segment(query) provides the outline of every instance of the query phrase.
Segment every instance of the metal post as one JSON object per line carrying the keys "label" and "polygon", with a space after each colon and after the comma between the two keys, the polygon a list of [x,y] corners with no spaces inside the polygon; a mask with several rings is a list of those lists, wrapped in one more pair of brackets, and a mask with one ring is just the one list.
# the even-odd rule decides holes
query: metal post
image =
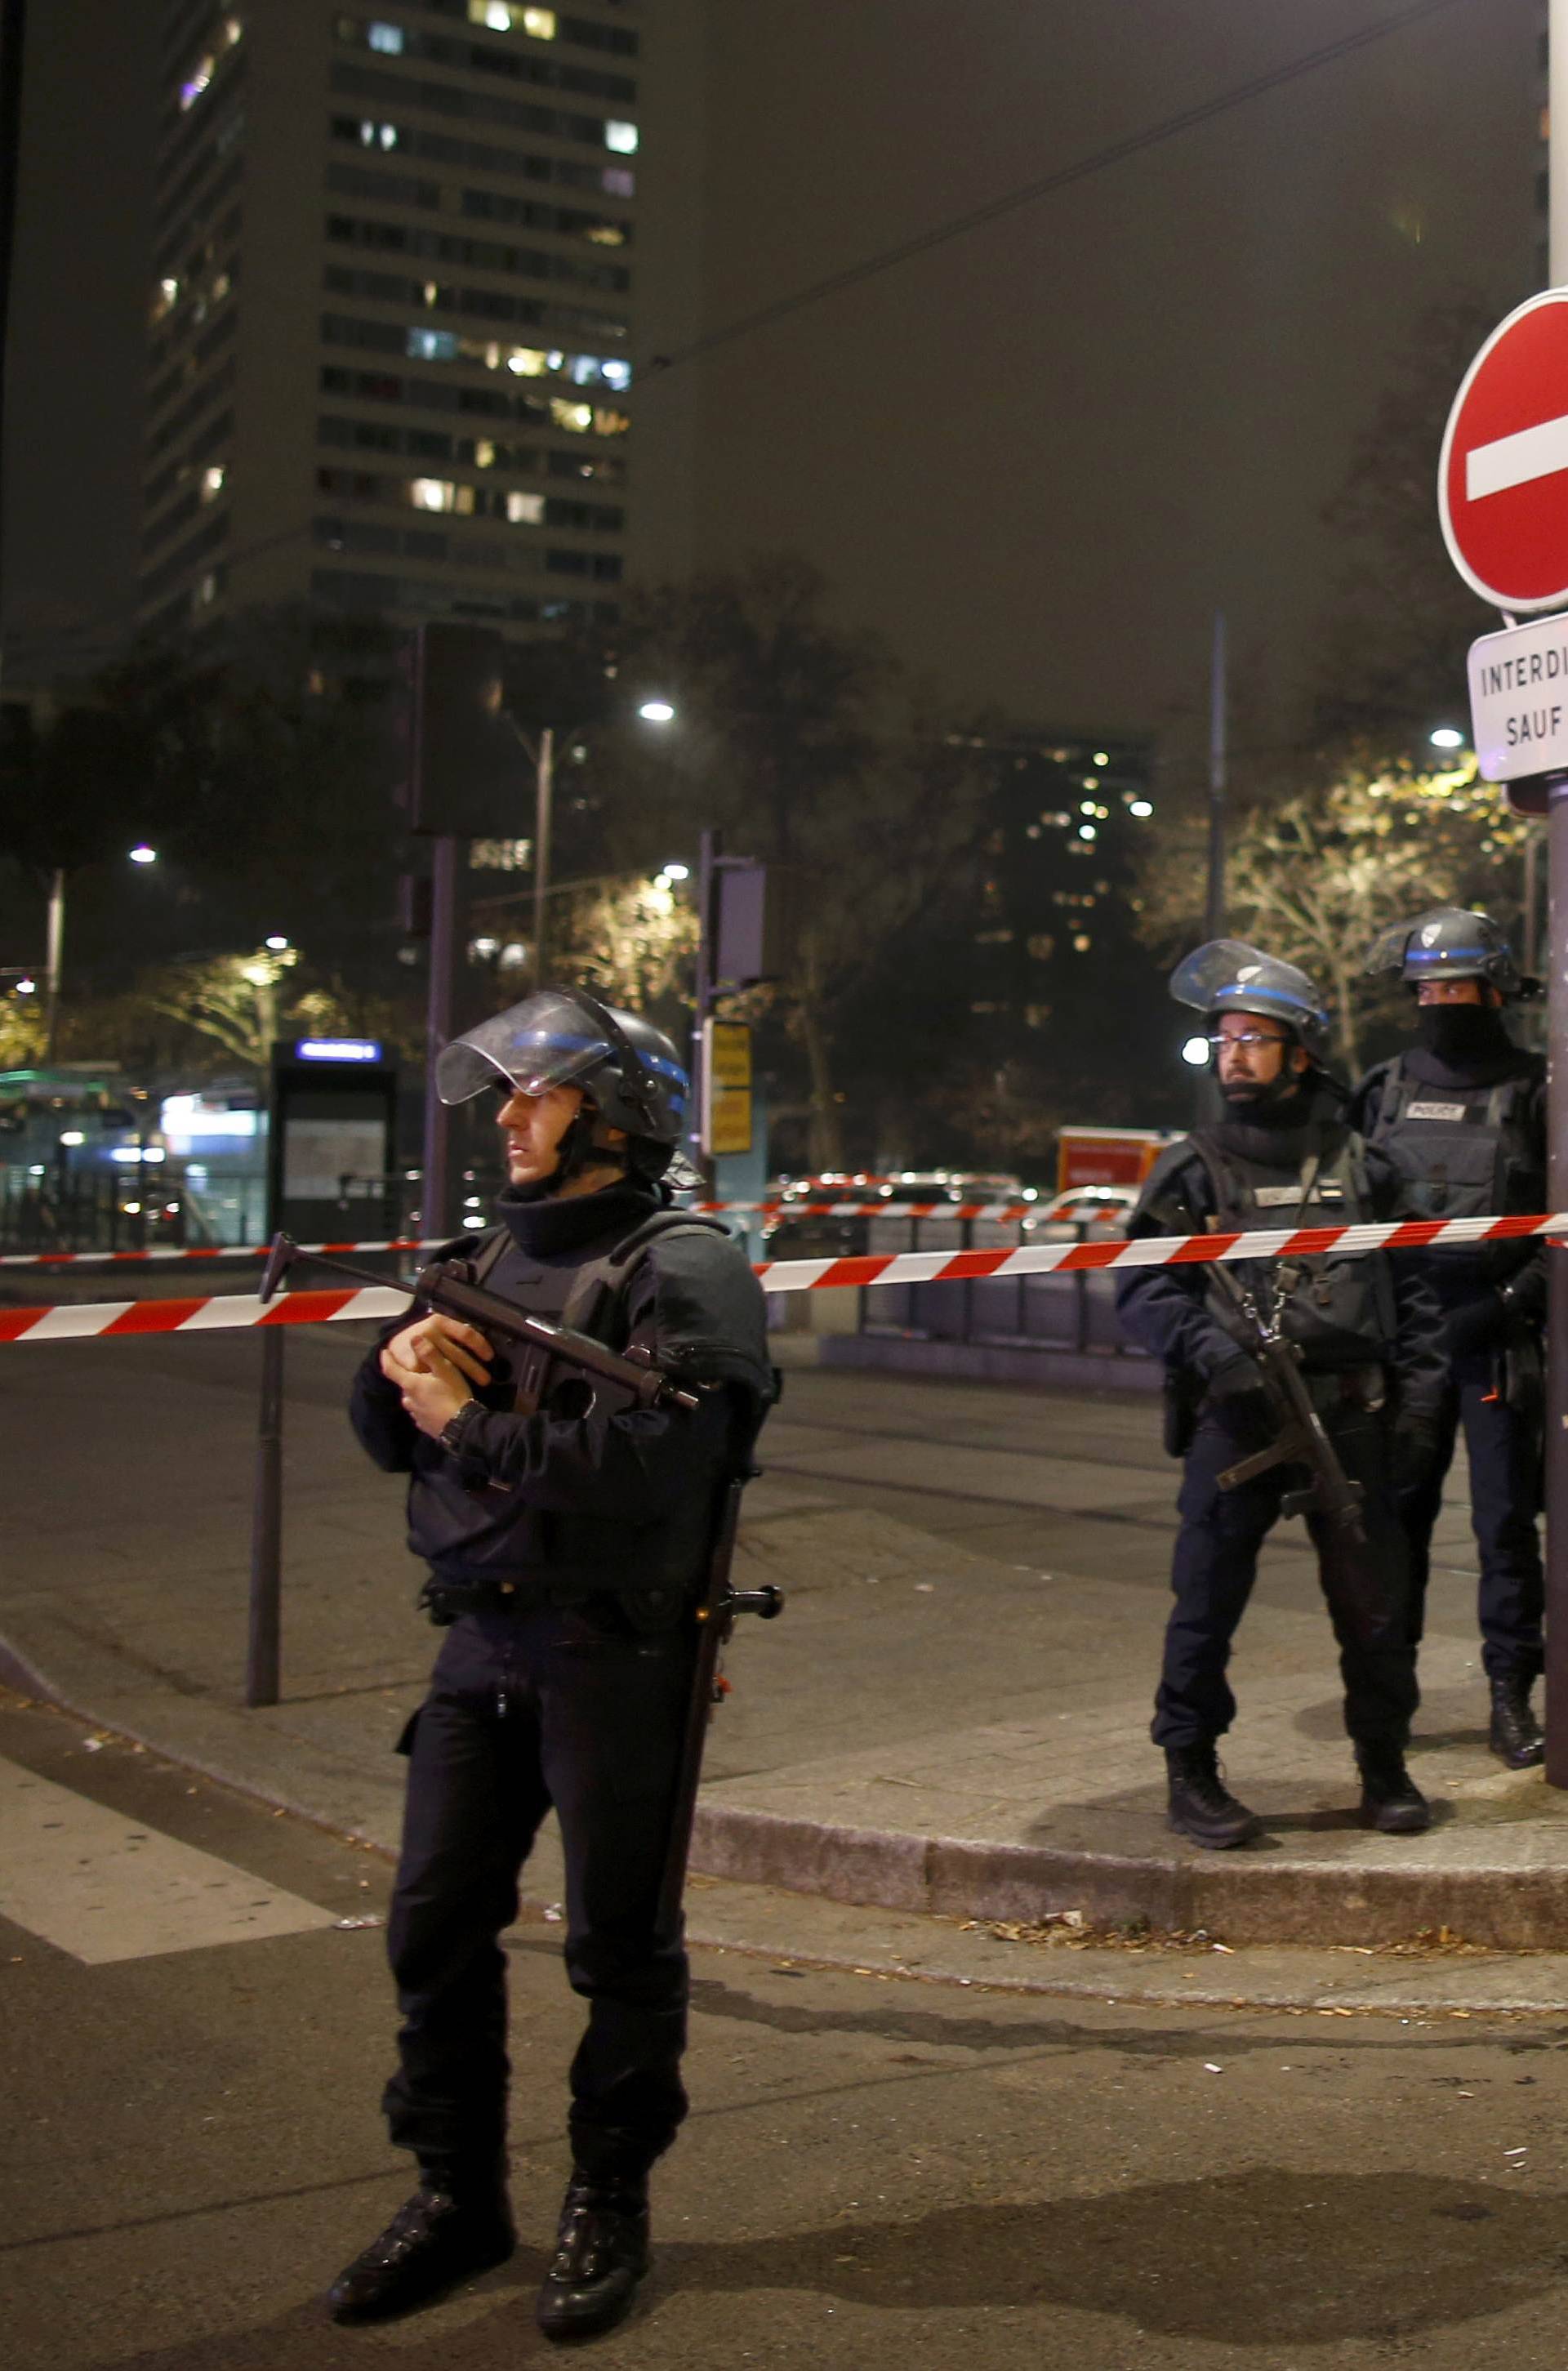
{"label": "metal post", "polygon": [[696,961],[692,1047],[690,1127],[688,1134],[688,1157],[693,1166],[706,1173],[702,1134],[706,1025],[711,1007],[717,917],[716,909],[721,837],[717,831],[705,830],[700,834],[698,897],[699,933]]}
{"label": "metal post", "polygon": [[466,846],[448,834],[436,838],[433,847],[432,923],[426,1040],[426,1066],[421,1230],[427,1238],[439,1239],[452,1233],[450,1160],[451,1114],[436,1092],[436,1058],[453,1035],[460,928],[458,865],[460,850]]}
{"label": "metal post", "polygon": [[536,827],[534,855],[534,975],[536,989],[544,988],[547,977],[548,927],[548,899],[549,885],[555,744],[554,730],[547,725],[540,733],[536,765]]}
{"label": "metal post", "polygon": [[52,1063],[56,1049],[64,925],[65,872],[58,867],[52,873],[48,905],[45,974],[45,1059]]}
{"label": "metal post", "polygon": [[[1546,1567],[1546,1779],[1553,1787],[1568,1787],[1568,1246],[1548,1245],[1548,1359],[1545,1457]],[[1551,779],[1548,788],[1549,925],[1548,944],[1549,1208],[1563,1209],[1568,1192],[1568,774]],[[1568,0],[1549,0],[1549,278],[1555,286],[1568,274]]]}
{"label": "metal post", "polygon": [[1223,612],[1215,612],[1211,665],[1211,710],[1207,877],[1205,935],[1208,941],[1224,935],[1226,909],[1225,883],[1225,812],[1227,780],[1227,659],[1226,621]]}
{"label": "metal post", "polygon": [[279,1702],[281,1651],[281,1587],[284,1334],[280,1326],[260,1326],[261,1341],[261,1385],[253,1504],[248,1633],[245,1699],[248,1707],[272,1706]]}

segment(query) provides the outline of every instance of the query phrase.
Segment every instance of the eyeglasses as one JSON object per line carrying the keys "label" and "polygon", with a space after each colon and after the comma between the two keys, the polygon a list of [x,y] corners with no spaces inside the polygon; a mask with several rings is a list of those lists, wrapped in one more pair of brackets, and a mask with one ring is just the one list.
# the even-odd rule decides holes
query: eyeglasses
{"label": "eyeglasses", "polygon": [[1216,1030],[1206,1033],[1209,1044],[1216,1049],[1225,1046],[1236,1047],[1283,1046],[1286,1041],[1284,1035],[1262,1031],[1227,1032]]}

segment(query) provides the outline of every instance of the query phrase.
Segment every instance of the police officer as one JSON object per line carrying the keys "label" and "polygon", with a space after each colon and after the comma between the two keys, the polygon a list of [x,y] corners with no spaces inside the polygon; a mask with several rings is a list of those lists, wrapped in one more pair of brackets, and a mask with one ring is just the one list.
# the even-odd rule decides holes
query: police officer
{"label": "police officer", "polygon": [[[1414,1635],[1421,1636],[1432,1534],[1461,1424],[1469,1458],[1472,1522],[1480,1554],[1479,1619],[1491,1699],[1490,1749],[1511,1768],[1541,1761],[1545,1743],[1530,1703],[1531,1685],[1543,1668],[1543,1571],[1536,1521],[1541,1505],[1545,1268],[1539,1243],[1499,1243],[1417,1255],[1443,1309],[1447,1370],[1436,1452],[1426,1473],[1416,1475],[1400,1499],[1410,1542]],[[1417,1045],[1369,1071],[1355,1096],[1354,1124],[1391,1160],[1401,1178],[1400,1214],[1426,1219],[1541,1210],[1547,1178],[1545,1058],[1515,1044],[1503,1022],[1502,1006],[1535,988],[1521,979],[1499,926],[1481,913],[1445,907],[1389,928],[1371,949],[1368,971],[1397,971],[1413,993]]]}
{"label": "police officer", "polygon": [[589,2015],[571,2072],[571,2177],[536,2319],[552,2339],[606,2329],[628,2310],[648,2261],[648,2175],[687,2112],[681,2076],[689,1982],[682,1937],[656,1916],[695,1654],[691,1605],[724,1483],[744,1465],[772,1389],[761,1293],[742,1250],[716,1223],[669,1211],[665,1179],[679,1137],[688,1083],[668,1039],[646,1023],[570,989],[540,992],[455,1041],[438,1058],[437,1089],[448,1104],[494,1090],[508,1174],[492,1229],[460,1243],[480,1284],[533,1313],[561,1318],[619,1348],[640,1347],[702,1391],[698,1410],[623,1408],[570,1380],[540,1405],[525,1405],[506,1364],[477,1329],[435,1313],[398,1325],[361,1367],[351,1413],[360,1441],[382,1468],[409,1473],[409,1544],[432,1568],[426,1601],[447,1630],[427,1696],[401,1742],[409,1758],[405,1832],[386,1939],[401,2011],[398,2065],[383,2097],[392,2138],[418,2159],[418,2192],[329,2290],[334,2319],[360,2322],[407,2310],[510,2255],[515,2241],[506,2187],[505,1960],[497,1937],[516,1915],[519,1871],[547,1810],[557,1810],[566,1861],[566,1970]]}
{"label": "police officer", "polygon": [[[1391,1835],[1424,1831],[1431,1816],[1403,1762],[1417,1691],[1404,1589],[1404,1551],[1389,1470],[1394,1457],[1431,1455],[1443,1379],[1436,1304],[1421,1279],[1377,1255],[1240,1264],[1235,1273],[1265,1315],[1280,1311],[1286,1338],[1298,1347],[1313,1402],[1346,1475],[1361,1486],[1365,1545],[1309,1510],[1308,1520],[1340,1655],[1346,1726],[1360,1770],[1362,1821]],[[1122,1270],[1117,1309],[1130,1335],[1166,1363],[1170,1449],[1185,1458],[1169,1623],[1151,1735],[1167,1754],[1170,1826],[1205,1847],[1226,1848],[1251,1841],[1261,1822],[1222,1783],[1216,1751],[1236,1711],[1226,1671],[1232,1640],[1253,1586],[1258,1553],[1289,1491],[1309,1478],[1300,1466],[1276,1466],[1228,1489],[1220,1477],[1278,1432],[1243,1323],[1213,1264]],[[1221,939],[1195,950],[1172,974],[1170,994],[1206,1015],[1219,1098],[1219,1117],[1166,1151],[1151,1174],[1129,1228],[1133,1235],[1347,1223],[1380,1214],[1395,1183],[1344,1125],[1343,1093],[1324,1071],[1328,1019],[1315,986],[1301,971],[1243,943]]]}

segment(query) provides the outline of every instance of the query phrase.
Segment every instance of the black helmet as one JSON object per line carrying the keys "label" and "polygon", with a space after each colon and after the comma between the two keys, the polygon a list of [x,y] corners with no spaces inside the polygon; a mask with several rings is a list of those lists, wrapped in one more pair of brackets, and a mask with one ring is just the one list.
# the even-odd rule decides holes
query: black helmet
{"label": "black helmet", "polygon": [[1224,939],[1207,943],[1185,957],[1170,977],[1170,992],[1175,1000],[1208,1016],[1230,1011],[1266,1016],[1286,1025],[1313,1061],[1322,1062],[1327,1057],[1329,1015],[1321,997],[1309,977],[1298,968],[1244,942]]}
{"label": "black helmet", "polygon": [[647,1156],[638,1164],[647,1175],[663,1174],[682,1138],[690,1082],[670,1039],[641,1017],[607,1006],[581,989],[551,987],[478,1025],[443,1049],[436,1065],[437,1093],[449,1105],[464,1102],[502,1079],[524,1093],[537,1094],[555,1085],[573,1084],[583,1090],[601,1123],[621,1129]]}
{"label": "black helmet", "polygon": [[1414,989],[1425,979],[1478,978],[1490,984],[1505,998],[1516,998],[1527,992],[1527,985],[1516,969],[1505,935],[1490,917],[1476,911],[1445,906],[1388,927],[1375,942],[1366,957],[1366,973],[1395,971]]}

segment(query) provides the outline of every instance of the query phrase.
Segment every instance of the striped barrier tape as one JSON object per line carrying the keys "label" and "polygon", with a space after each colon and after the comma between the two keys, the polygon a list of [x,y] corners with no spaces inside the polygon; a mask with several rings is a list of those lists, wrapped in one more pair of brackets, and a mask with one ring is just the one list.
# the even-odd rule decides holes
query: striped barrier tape
{"label": "striped barrier tape", "polygon": [[[1568,1233],[1568,1212],[1439,1220],[1404,1220],[1306,1229],[1259,1231],[955,1252],[939,1251],[763,1262],[754,1269],[767,1292],[909,1283],[993,1279],[1020,1276],[1336,1254],[1355,1255],[1377,1250],[1442,1247]],[[388,1318],[408,1310],[408,1295],[387,1287],[287,1292],[266,1305],[249,1294],[0,1309],[0,1343],[190,1332]]]}

